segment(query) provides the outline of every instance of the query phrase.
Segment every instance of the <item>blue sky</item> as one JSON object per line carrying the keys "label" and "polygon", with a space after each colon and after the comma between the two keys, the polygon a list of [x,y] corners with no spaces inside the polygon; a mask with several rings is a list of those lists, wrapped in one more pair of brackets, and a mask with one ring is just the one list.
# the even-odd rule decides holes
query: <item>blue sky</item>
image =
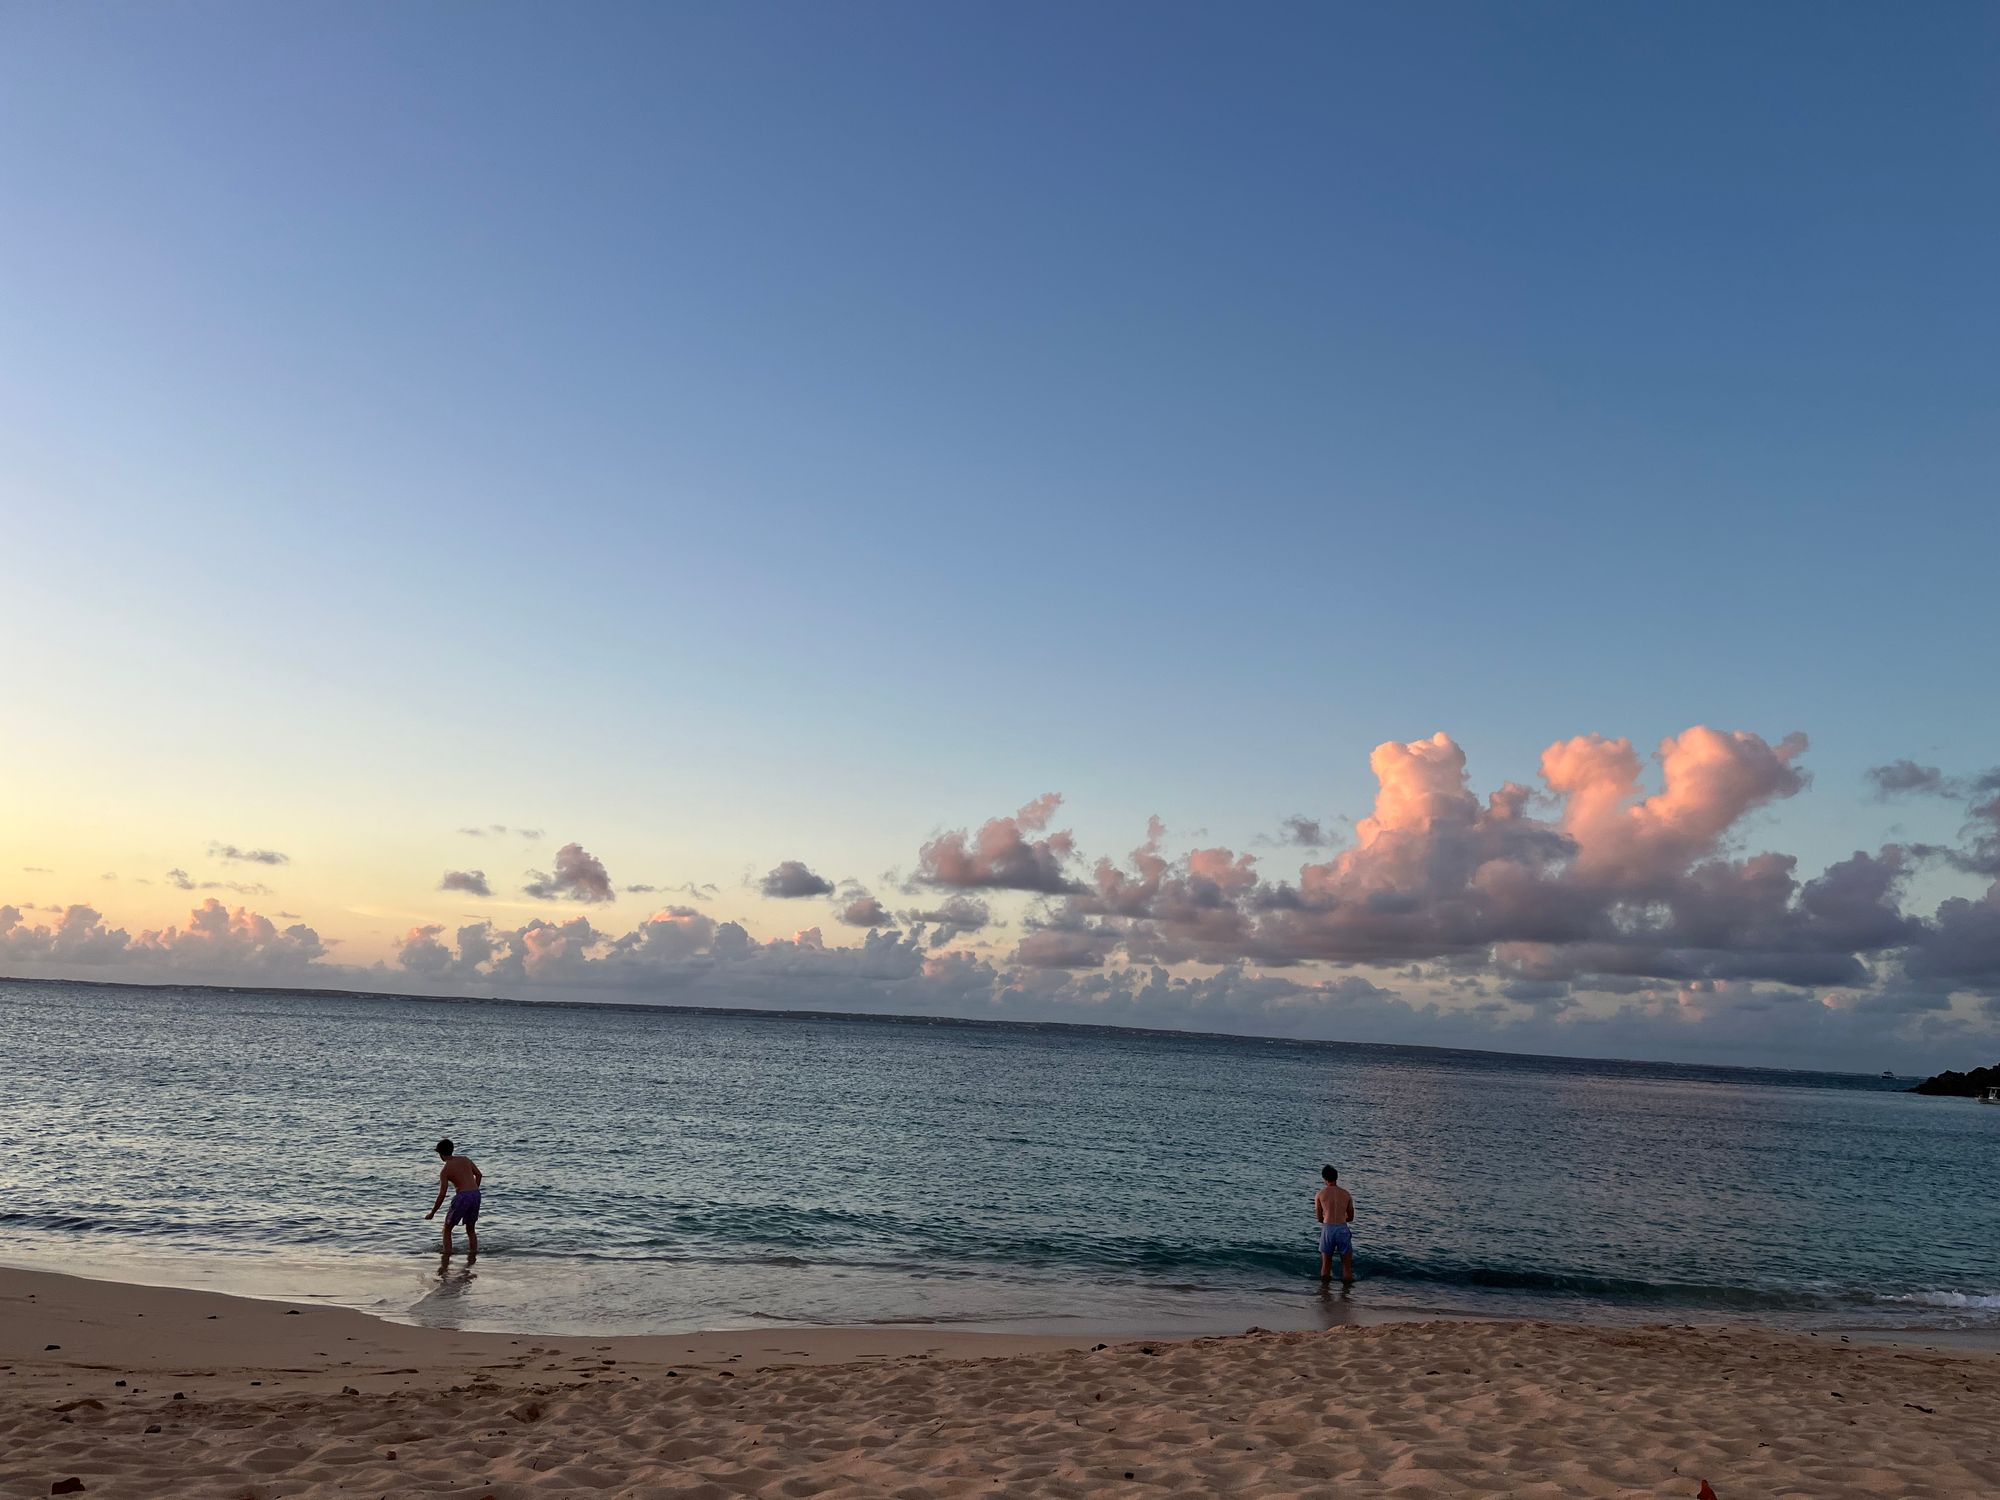
{"label": "blue sky", "polygon": [[[1902,755],[1966,772],[2000,761],[1992,581],[2000,250],[2000,17],[1981,6],[810,6],[205,6],[16,7],[0,20],[0,398],[1,622],[7,624],[4,818],[37,866],[164,867],[210,836],[298,844],[297,877],[359,951],[394,939],[455,825],[501,819],[620,850],[634,878],[735,882],[786,857],[875,883],[927,838],[1060,789],[1083,846],[1122,855],[1157,812],[1176,834],[1244,846],[1288,812],[1366,814],[1371,746],[1446,731],[1468,751],[1475,788],[1532,777],[1543,746],[1591,731],[1652,745],[1694,723],[1812,737],[1815,786],[1744,825],[1817,867],[1888,837],[1951,838],[1955,809],[1871,803],[1863,770]],[[745,897],[753,932],[787,924]]]}

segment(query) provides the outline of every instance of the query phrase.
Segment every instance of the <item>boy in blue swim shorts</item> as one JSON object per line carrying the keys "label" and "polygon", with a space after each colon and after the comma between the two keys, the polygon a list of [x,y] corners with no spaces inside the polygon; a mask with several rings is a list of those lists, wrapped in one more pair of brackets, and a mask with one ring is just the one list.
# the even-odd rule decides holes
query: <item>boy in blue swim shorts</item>
{"label": "boy in blue swim shorts", "polygon": [[1340,1258],[1343,1287],[1353,1283],[1351,1223],[1354,1217],[1354,1203],[1350,1193],[1338,1185],[1338,1172],[1328,1164],[1322,1168],[1321,1174],[1324,1184],[1315,1196],[1315,1217],[1320,1226],[1320,1278],[1323,1284],[1330,1283],[1334,1257]]}
{"label": "boy in blue swim shorts", "polygon": [[482,1172],[470,1158],[456,1153],[454,1144],[449,1138],[437,1142],[436,1152],[443,1161],[437,1197],[426,1219],[433,1218],[444,1202],[447,1189],[452,1190],[453,1196],[442,1233],[441,1271],[452,1256],[454,1227],[463,1226],[468,1244],[467,1266],[476,1262],[478,1251],[476,1228],[480,1208]]}

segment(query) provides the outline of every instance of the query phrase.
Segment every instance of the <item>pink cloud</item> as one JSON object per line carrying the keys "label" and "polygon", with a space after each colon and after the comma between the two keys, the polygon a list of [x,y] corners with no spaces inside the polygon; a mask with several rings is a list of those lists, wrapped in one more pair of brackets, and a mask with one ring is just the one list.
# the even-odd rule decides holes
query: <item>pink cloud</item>
{"label": "pink cloud", "polygon": [[1866,974],[1857,956],[1908,940],[1912,929],[1895,905],[1906,866],[1895,855],[1858,856],[1815,881],[1800,883],[1790,855],[1730,858],[1724,844],[1750,811],[1802,789],[1803,735],[1772,745],[1753,734],[1696,727],[1661,743],[1659,791],[1642,788],[1643,765],[1629,741],[1587,736],[1553,744],[1541,759],[1550,820],[1531,815],[1536,793],[1507,781],[1482,802],[1470,787],[1463,750],[1448,735],[1378,746],[1369,759],[1379,784],[1374,809],[1355,825],[1355,844],[1327,860],[1301,866],[1296,882],[1267,882],[1251,856],[1216,847],[1166,860],[1157,823],[1125,868],[1100,860],[1091,889],[1071,893],[1054,913],[1037,919],[1016,957],[1025,964],[1098,964],[1114,948],[1139,961],[1376,964],[1478,957],[1504,945],[1528,945],[1565,955],[1563,980],[1585,973],[1777,979],[1801,983],[1862,982]]}
{"label": "pink cloud", "polygon": [[445,928],[440,924],[427,924],[409,929],[398,947],[398,962],[404,968],[416,973],[441,974],[450,972],[454,963],[453,952],[439,939]]}
{"label": "pink cloud", "polygon": [[297,970],[327,955],[327,949],[313,929],[301,923],[281,928],[268,918],[240,906],[232,910],[211,897],[191,911],[185,928],[169,927],[159,932],[143,932],[133,945],[136,951],[161,954],[181,966],[216,971]]}
{"label": "pink cloud", "polygon": [[1542,779],[1564,803],[1560,827],[1576,844],[1575,877],[1641,893],[1682,874],[1692,862],[1713,853],[1720,838],[1751,809],[1802,790],[1806,778],[1792,763],[1808,746],[1804,734],[1789,735],[1774,748],[1754,734],[1696,726],[1661,742],[1658,754],[1664,789],[1651,796],[1639,796],[1640,762],[1629,740],[1586,735],[1553,745],[1541,756]]}
{"label": "pink cloud", "polygon": [[12,905],[0,906],[0,955],[17,962],[64,964],[89,964],[121,960],[130,949],[132,939],[124,930],[109,927],[98,911],[87,905],[77,904],[62,908],[54,925],[28,924],[20,907]]}
{"label": "pink cloud", "polygon": [[613,954],[642,962],[677,960],[710,951],[720,925],[712,918],[689,906],[670,906],[654,913],[614,946]]}
{"label": "pink cloud", "polygon": [[1062,800],[1059,793],[1047,793],[1025,805],[1013,816],[990,819],[974,836],[961,831],[946,832],[921,847],[916,878],[920,884],[959,889],[1004,889],[1052,894],[1079,888],[1064,868],[1074,853],[1074,837],[1068,830],[1033,839],[1029,835],[1043,832]]}
{"label": "pink cloud", "polygon": [[149,965],[162,973],[252,977],[296,976],[327,955],[328,949],[314,930],[301,924],[280,928],[268,918],[240,907],[232,910],[210,897],[191,910],[185,926],[143,931],[135,937],[124,929],[110,926],[96,909],[79,903],[63,909],[53,925],[28,925],[17,906],[0,906],[0,957],[47,966]]}
{"label": "pink cloud", "polygon": [[843,924],[860,928],[877,928],[889,925],[895,920],[879,899],[871,895],[859,895],[848,901],[839,912],[839,919]]}

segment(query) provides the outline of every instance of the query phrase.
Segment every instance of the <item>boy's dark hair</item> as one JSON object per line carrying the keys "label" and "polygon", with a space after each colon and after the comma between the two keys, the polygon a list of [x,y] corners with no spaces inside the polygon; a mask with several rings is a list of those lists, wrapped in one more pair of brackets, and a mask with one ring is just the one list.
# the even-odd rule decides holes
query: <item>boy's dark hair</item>
{"label": "boy's dark hair", "polygon": [[1324,1165],[1321,1170],[1321,1176],[1328,1183],[1336,1183],[1338,1179],[1338,1172],[1332,1165]]}
{"label": "boy's dark hair", "polygon": [[448,1157],[456,1152],[454,1143],[448,1138],[438,1140],[435,1150],[442,1157]]}

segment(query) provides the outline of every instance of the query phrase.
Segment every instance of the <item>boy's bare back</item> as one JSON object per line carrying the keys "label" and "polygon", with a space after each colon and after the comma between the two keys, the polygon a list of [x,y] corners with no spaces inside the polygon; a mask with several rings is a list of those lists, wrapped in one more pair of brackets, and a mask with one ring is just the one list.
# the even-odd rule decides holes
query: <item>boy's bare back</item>
{"label": "boy's bare back", "polygon": [[467,1156],[455,1154],[444,1160],[439,1181],[449,1184],[455,1191],[463,1192],[478,1189],[482,1175],[476,1164]]}

